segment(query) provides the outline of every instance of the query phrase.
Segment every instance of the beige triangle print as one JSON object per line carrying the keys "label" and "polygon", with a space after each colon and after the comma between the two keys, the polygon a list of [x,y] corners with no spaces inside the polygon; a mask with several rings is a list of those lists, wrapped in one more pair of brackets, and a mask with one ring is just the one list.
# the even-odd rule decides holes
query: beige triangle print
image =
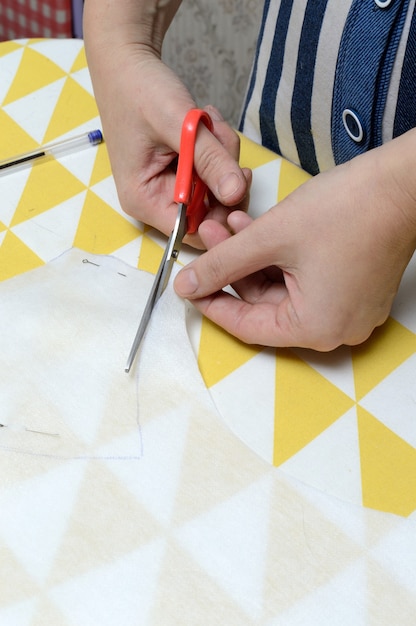
{"label": "beige triangle print", "polygon": [[[166,544],[166,551],[158,581],[158,587],[154,600],[151,623],[155,625],[168,624],[172,626],[180,626],[184,624],[199,624],[201,620],[208,624],[229,624],[235,626],[250,626],[252,622],[244,610],[220,584],[201,567],[197,564],[188,551],[183,548],[177,540],[171,539]],[[181,584],[172,588],[171,580],[179,570],[181,572]]]}
{"label": "beige triangle print", "polygon": [[38,584],[36,580],[31,577],[24,565],[12,550],[8,547],[7,543],[0,541],[1,576],[2,583],[0,591],[0,618],[4,608],[8,606],[16,604],[23,601],[37,592],[38,588]]}
{"label": "beige triangle print", "polygon": [[[160,529],[156,520],[134,497],[102,462],[89,462],[86,467],[84,479],[79,488],[68,522],[67,530],[61,542],[59,556],[55,561],[48,580],[48,584],[55,586],[105,565],[111,556],[111,560],[115,561],[124,556],[139,549],[159,537]],[[134,472],[134,464],[130,462],[130,470]],[[129,511],[128,517],[122,513]]]}
{"label": "beige triangle print", "polygon": [[[302,500],[302,508],[299,509],[298,491],[299,485],[288,480],[275,482],[270,501],[269,547],[267,557],[266,582],[264,604],[271,615],[279,615],[275,622],[283,624],[295,624],[300,622],[296,610],[303,601],[307,601],[316,590],[320,590],[345,571],[351,568],[350,575],[347,576],[348,585],[354,585],[357,570],[353,564],[361,565],[363,550],[359,543],[347,534],[337,520],[333,520],[329,514],[330,507],[318,508],[313,490],[304,489],[309,496]],[[284,537],[284,545],[291,546],[287,551],[274,541],[274,537]],[[316,559],[305,558],[305,547],[308,554],[315,553]],[[320,602],[313,602],[310,607],[324,608]],[[325,555],[335,553],[337,558],[326,560]],[[301,617],[308,622],[308,614],[301,610]],[[348,612],[349,602],[342,606],[344,614]],[[289,572],[296,572],[295,576],[296,584],[293,584],[293,577]],[[289,619],[292,611],[295,613],[293,622]],[[343,509],[337,510],[338,515],[343,514]],[[325,567],[317,566],[318,562]]]}
{"label": "beige triangle print", "polygon": [[36,604],[32,620],[29,626],[43,626],[46,624],[58,624],[61,626],[70,626],[70,623],[66,619],[63,614],[56,606],[54,602],[45,597],[43,600]]}

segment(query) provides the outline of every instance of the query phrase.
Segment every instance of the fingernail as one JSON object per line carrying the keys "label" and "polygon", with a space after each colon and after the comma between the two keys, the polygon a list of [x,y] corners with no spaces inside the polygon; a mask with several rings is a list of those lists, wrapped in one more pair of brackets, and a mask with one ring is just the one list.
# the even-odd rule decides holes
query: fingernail
{"label": "fingernail", "polygon": [[218,122],[224,121],[224,119],[222,115],[218,109],[212,105],[206,105],[205,110],[210,114],[211,118],[215,121],[220,121]]}
{"label": "fingernail", "polygon": [[241,183],[240,178],[235,173],[231,173],[226,175],[220,179],[218,186],[218,192],[222,199],[226,199],[236,193],[240,187]]}
{"label": "fingernail", "polygon": [[181,270],[177,276],[175,282],[175,289],[177,293],[183,297],[186,297],[192,295],[198,289],[199,285],[197,277],[195,271],[192,269],[188,269],[184,268],[186,269]]}

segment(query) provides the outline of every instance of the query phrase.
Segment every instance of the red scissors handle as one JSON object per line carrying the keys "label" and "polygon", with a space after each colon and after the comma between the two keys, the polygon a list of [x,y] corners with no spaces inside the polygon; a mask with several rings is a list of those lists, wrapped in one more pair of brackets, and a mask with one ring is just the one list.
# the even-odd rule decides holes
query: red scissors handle
{"label": "red scissors handle", "polygon": [[207,189],[206,185],[199,177],[194,168],[194,156],[196,139],[199,123],[202,122],[212,133],[213,127],[213,123],[208,113],[199,109],[191,109],[187,114],[183,123],[182,130],[174,195],[174,200],[178,203],[184,203],[187,207],[186,215],[187,217],[187,233],[195,233],[203,219],[206,213],[205,197]]}

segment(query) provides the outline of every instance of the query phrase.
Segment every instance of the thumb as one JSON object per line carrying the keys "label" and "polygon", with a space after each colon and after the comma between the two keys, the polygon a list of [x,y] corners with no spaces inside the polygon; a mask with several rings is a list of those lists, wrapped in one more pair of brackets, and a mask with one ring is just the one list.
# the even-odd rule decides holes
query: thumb
{"label": "thumb", "polygon": [[194,299],[204,297],[212,294],[235,282],[271,265],[278,265],[279,241],[272,234],[271,221],[271,215],[269,211],[252,222],[239,232],[215,245],[179,272],[175,280],[175,291],[183,298]]}

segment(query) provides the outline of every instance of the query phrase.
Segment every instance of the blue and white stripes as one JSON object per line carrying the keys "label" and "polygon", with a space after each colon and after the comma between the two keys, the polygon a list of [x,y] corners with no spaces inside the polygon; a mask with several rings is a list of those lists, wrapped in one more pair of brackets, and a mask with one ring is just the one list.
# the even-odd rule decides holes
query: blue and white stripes
{"label": "blue and white stripes", "polygon": [[415,89],[416,85],[416,19],[413,15],[416,0],[266,0],[257,51],[241,121],[241,128],[244,133],[314,174],[346,160],[395,136],[416,125]]}

